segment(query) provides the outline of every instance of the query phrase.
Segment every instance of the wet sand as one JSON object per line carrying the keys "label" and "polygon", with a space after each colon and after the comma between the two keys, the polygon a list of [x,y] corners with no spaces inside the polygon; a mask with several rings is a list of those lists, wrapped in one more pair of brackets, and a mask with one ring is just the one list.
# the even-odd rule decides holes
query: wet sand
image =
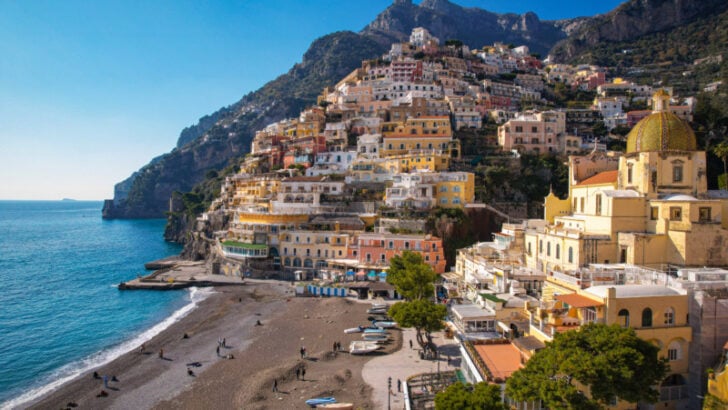
{"label": "wet sand", "polygon": [[[119,382],[109,382],[109,388],[104,388],[102,379],[93,379],[92,371],[70,382],[32,404],[31,408],[48,409],[66,408],[70,403],[82,408],[143,409],[147,408],[174,409],[244,408],[248,409],[307,408],[304,401],[313,397],[334,396],[338,402],[354,402],[355,408],[374,409],[371,399],[371,388],[364,383],[361,374],[362,366],[374,356],[401,349],[401,333],[397,330],[391,331],[394,340],[372,356],[354,356],[347,353],[349,341],[362,339],[360,334],[344,334],[343,329],[367,324],[367,304],[341,298],[296,298],[289,283],[273,281],[247,282],[244,286],[218,288],[214,294],[200,303],[196,309],[145,344],[146,353],[130,352],[109,363],[94,370],[100,375],[116,376]],[[296,368],[306,368],[305,380],[296,380]],[[218,338],[226,338],[226,346],[216,352]],[[340,341],[343,352],[333,352],[333,344]],[[306,346],[308,357],[301,360],[299,349]],[[274,380],[278,381],[278,393],[272,391]],[[105,397],[96,397],[103,390],[109,394]],[[164,349],[164,359],[158,357],[160,349]],[[189,376],[188,368],[195,374]]]}

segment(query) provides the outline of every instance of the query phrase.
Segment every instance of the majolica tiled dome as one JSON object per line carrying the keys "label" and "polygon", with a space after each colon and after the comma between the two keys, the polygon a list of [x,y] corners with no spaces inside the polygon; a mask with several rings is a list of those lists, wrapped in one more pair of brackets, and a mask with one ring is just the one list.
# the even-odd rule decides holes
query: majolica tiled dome
{"label": "majolica tiled dome", "polygon": [[662,151],[678,150],[687,151],[695,151],[697,147],[695,134],[689,125],[676,115],[668,111],[669,107],[669,95],[660,89],[653,97],[655,108],[654,112],[637,123],[627,136],[627,153],[639,152]]}

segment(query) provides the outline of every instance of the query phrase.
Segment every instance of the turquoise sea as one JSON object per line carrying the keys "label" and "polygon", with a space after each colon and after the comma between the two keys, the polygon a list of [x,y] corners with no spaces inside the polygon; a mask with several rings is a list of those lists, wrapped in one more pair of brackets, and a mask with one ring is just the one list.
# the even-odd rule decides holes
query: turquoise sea
{"label": "turquoise sea", "polygon": [[178,253],[181,247],[163,241],[164,220],[120,220],[106,221],[101,218],[102,202],[70,201],[0,201],[0,408],[22,407],[23,403],[100,364],[107,362],[147,340],[192,309],[200,292],[187,290],[162,292],[146,291],[118,291],[115,285],[144,273],[143,263]]}

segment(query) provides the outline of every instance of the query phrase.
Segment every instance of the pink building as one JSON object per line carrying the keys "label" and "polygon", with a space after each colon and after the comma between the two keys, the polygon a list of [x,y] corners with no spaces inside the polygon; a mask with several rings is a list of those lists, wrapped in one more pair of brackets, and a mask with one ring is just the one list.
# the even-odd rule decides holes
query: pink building
{"label": "pink building", "polygon": [[350,259],[355,259],[363,267],[388,267],[392,257],[400,255],[406,250],[412,251],[421,254],[425,262],[431,266],[436,273],[441,274],[445,272],[446,264],[441,239],[430,235],[411,235],[384,233],[363,233],[356,238],[353,245],[348,250]]}

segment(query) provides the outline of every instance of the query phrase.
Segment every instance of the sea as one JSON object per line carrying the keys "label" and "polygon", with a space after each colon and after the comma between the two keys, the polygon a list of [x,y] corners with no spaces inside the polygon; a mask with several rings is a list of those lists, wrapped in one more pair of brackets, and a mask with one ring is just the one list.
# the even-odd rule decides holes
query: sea
{"label": "sea", "polygon": [[102,201],[0,201],[0,408],[16,408],[58,387],[64,383],[135,348],[187,314],[209,293],[205,290],[194,289],[170,291],[118,291],[117,284],[146,273],[143,263],[179,253],[181,246],[163,241],[165,220],[102,220],[101,215]]}

